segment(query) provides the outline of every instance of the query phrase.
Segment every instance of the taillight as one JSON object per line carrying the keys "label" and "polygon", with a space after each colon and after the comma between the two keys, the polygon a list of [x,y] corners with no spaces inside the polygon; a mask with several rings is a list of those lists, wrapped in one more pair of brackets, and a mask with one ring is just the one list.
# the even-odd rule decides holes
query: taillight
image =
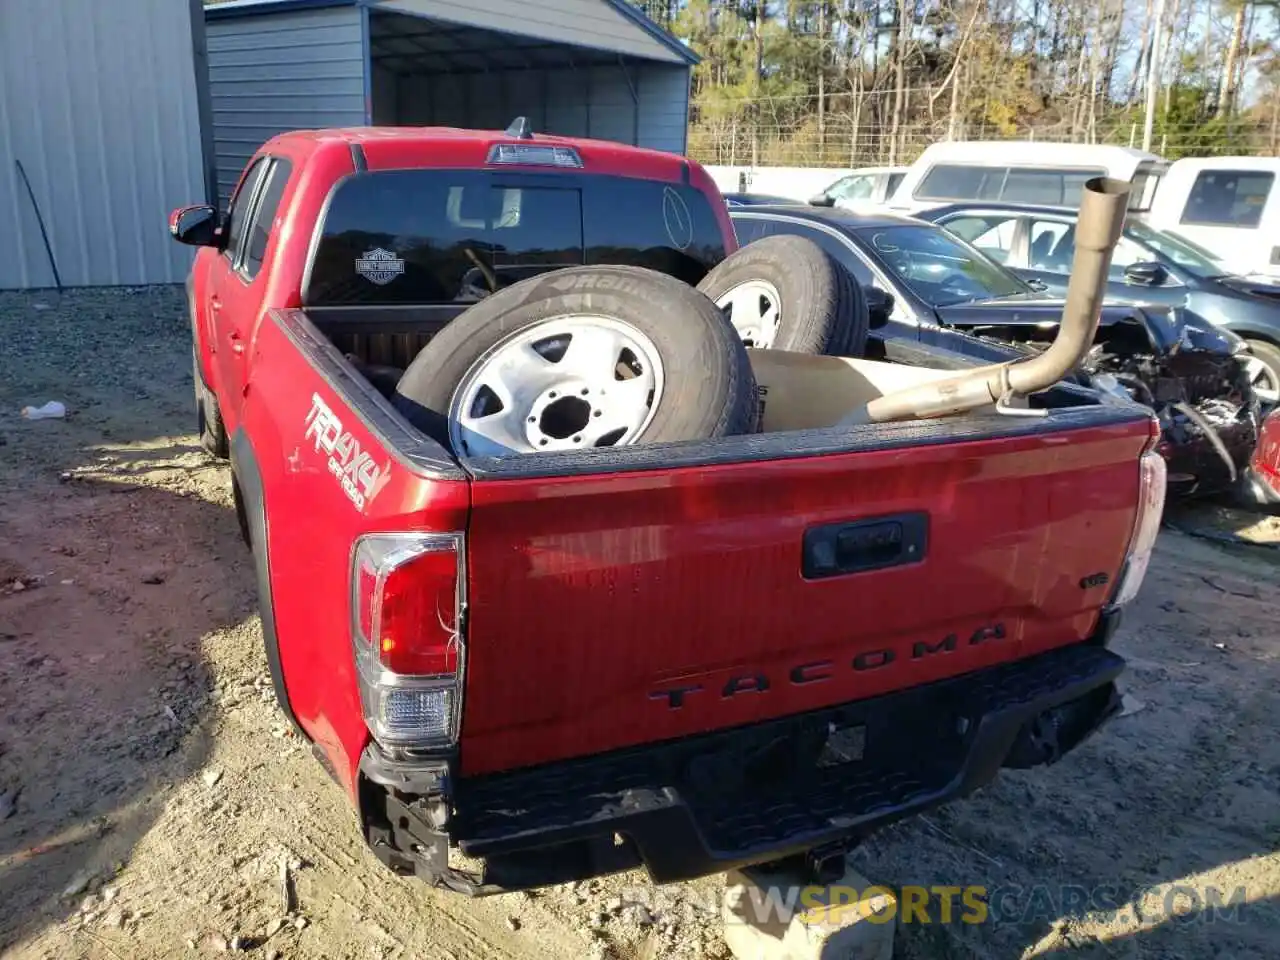
{"label": "taillight", "polygon": [[352,581],[352,634],[365,718],[373,738],[387,745],[422,746],[452,741],[457,736],[463,644],[462,625],[466,597],[461,534],[400,533],[368,535],[357,540],[353,558]]}
{"label": "taillight", "polygon": [[1166,495],[1167,471],[1165,460],[1155,445],[1154,437],[1141,457],[1139,466],[1140,476],[1138,509],[1121,577],[1112,602],[1118,606],[1126,605],[1135,598],[1144,580],[1161,524]]}

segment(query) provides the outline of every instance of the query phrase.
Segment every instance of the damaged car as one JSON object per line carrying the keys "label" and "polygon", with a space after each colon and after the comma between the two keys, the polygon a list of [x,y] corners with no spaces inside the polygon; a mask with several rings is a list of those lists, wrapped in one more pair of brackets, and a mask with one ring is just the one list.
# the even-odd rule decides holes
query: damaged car
{"label": "damaged car", "polygon": [[[1280,405],[1280,289],[1251,282],[1248,278],[1227,275],[1222,264],[1187,239],[1130,218],[1112,255],[1105,294],[1109,302],[1176,306],[1185,309],[1197,322],[1227,329],[1247,341],[1252,359],[1250,363],[1253,387],[1264,410]],[[1065,296],[1074,250],[1077,211],[1058,207],[1011,204],[958,203],[915,213],[916,217],[941,225],[1024,279],[1043,282],[1052,296]]]}
{"label": "damaged car", "polygon": [[[935,348],[981,361],[998,362],[1046,348],[1055,338],[1063,302],[1047,294],[1042,284],[1024,280],[937,224],[893,214],[805,208],[757,206],[730,210],[740,245],[777,234],[799,235],[817,242],[842,264],[865,288],[873,319],[868,351],[897,352]],[[1075,380],[1143,404],[1154,410],[1164,430],[1160,449],[1166,460],[1171,495],[1215,494],[1238,490],[1258,440],[1259,402],[1251,383],[1248,344],[1230,331],[1201,322],[1179,307],[1109,303],[1103,305],[1095,345],[1075,373]],[[779,308],[764,303],[768,293],[762,293],[761,311]]]}

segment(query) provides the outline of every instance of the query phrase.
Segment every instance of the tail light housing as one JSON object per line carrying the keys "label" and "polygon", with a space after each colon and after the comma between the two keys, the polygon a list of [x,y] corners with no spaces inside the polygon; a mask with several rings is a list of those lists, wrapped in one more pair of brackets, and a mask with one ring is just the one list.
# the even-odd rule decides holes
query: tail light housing
{"label": "tail light housing", "polygon": [[353,647],[364,717],[373,738],[385,746],[426,747],[449,744],[457,739],[464,662],[465,568],[461,533],[381,533],[360,537],[353,548],[351,606]]}
{"label": "tail light housing", "polygon": [[1139,461],[1139,503],[1121,575],[1112,601],[1117,607],[1131,603],[1139,591],[1146,574],[1162,520],[1167,488],[1167,470],[1166,463],[1157,446],[1159,439],[1159,423],[1153,420],[1153,436]]}

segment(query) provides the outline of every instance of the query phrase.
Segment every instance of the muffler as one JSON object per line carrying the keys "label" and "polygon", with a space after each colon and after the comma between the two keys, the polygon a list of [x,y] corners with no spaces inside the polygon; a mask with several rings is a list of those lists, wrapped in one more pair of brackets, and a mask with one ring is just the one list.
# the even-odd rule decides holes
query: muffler
{"label": "muffler", "polygon": [[1126,181],[1100,177],[1089,180],[1084,187],[1076,231],[1074,259],[1058,335],[1048,349],[1034,357],[973,369],[951,378],[929,382],[875,398],[846,418],[841,424],[872,423],[939,417],[971,410],[997,403],[1008,407],[1010,400],[1047,389],[1073,370],[1085,356],[1096,336],[1112,254],[1123,227],[1131,184]]}

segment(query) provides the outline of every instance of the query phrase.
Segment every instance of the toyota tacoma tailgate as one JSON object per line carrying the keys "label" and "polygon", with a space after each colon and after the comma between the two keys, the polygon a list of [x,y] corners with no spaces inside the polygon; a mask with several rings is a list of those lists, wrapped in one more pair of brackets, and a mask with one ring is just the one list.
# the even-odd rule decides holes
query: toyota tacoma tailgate
{"label": "toyota tacoma tailgate", "polygon": [[919,445],[874,440],[875,449],[792,450],[783,458],[570,478],[539,476],[537,457],[476,467],[468,541],[467,659],[460,758],[463,775],[505,770],[760,721],[936,681],[1088,638],[1121,570],[1134,524],[1141,451],[1153,441],[1147,417],[1097,426],[1100,410],[1058,411],[1049,420],[1005,426],[1004,435]]}

